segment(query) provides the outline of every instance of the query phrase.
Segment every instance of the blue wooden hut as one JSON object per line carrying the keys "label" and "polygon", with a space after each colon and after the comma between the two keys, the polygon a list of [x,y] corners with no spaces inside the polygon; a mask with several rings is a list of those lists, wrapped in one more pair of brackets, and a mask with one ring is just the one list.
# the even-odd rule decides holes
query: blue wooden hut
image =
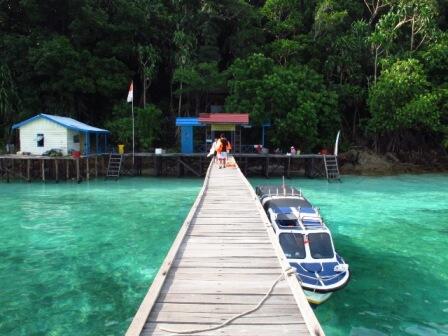
{"label": "blue wooden hut", "polygon": [[20,151],[37,155],[41,155],[47,151],[54,149],[60,150],[65,156],[73,151],[80,151],[83,155],[98,154],[107,152],[109,131],[89,125],[68,117],[45,114],[42,113],[37,115],[12,126],[12,129],[19,129],[20,133]]}

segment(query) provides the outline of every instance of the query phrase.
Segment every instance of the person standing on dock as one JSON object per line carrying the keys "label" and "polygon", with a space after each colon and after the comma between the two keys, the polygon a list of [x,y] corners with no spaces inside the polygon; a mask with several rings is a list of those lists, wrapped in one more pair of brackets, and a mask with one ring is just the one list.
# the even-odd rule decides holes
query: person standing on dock
{"label": "person standing on dock", "polygon": [[217,152],[219,164],[219,168],[225,168],[228,155],[231,149],[231,145],[229,141],[225,138],[224,134],[221,134],[217,144]]}
{"label": "person standing on dock", "polygon": [[215,165],[217,162],[217,154],[218,138],[215,138],[213,143],[212,144],[208,155],[206,156],[208,157],[213,156],[212,160]]}

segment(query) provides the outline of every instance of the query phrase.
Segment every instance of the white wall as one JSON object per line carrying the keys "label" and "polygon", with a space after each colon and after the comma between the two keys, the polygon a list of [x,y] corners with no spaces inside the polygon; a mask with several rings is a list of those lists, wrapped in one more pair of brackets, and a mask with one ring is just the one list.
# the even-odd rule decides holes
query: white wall
{"label": "white wall", "polygon": [[[67,156],[67,129],[51,121],[41,118],[39,118],[21,127],[20,128],[20,150],[23,152],[29,152],[36,155],[40,155],[51,149],[58,149],[62,150],[63,154]],[[44,147],[37,147],[37,134],[44,134]]]}
{"label": "white wall", "polygon": [[78,135],[81,142],[81,136],[79,132],[68,129],[67,130],[67,149],[68,151],[73,150],[80,151],[80,143],[74,143],[73,140],[75,135]]}

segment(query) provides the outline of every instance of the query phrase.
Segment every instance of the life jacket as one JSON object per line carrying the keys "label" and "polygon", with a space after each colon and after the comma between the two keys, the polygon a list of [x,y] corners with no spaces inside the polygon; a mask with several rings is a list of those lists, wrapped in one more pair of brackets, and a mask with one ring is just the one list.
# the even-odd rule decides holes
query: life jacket
{"label": "life jacket", "polygon": [[224,138],[223,138],[220,140],[221,144],[221,151],[223,152],[227,151],[228,143],[228,141]]}

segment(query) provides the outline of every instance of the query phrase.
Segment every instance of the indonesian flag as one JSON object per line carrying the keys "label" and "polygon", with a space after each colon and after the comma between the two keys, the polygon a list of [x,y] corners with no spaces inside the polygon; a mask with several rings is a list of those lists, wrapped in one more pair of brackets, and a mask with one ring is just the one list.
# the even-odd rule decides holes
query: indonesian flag
{"label": "indonesian flag", "polygon": [[127,98],[127,102],[133,102],[133,82],[131,82],[129,89],[128,95]]}

